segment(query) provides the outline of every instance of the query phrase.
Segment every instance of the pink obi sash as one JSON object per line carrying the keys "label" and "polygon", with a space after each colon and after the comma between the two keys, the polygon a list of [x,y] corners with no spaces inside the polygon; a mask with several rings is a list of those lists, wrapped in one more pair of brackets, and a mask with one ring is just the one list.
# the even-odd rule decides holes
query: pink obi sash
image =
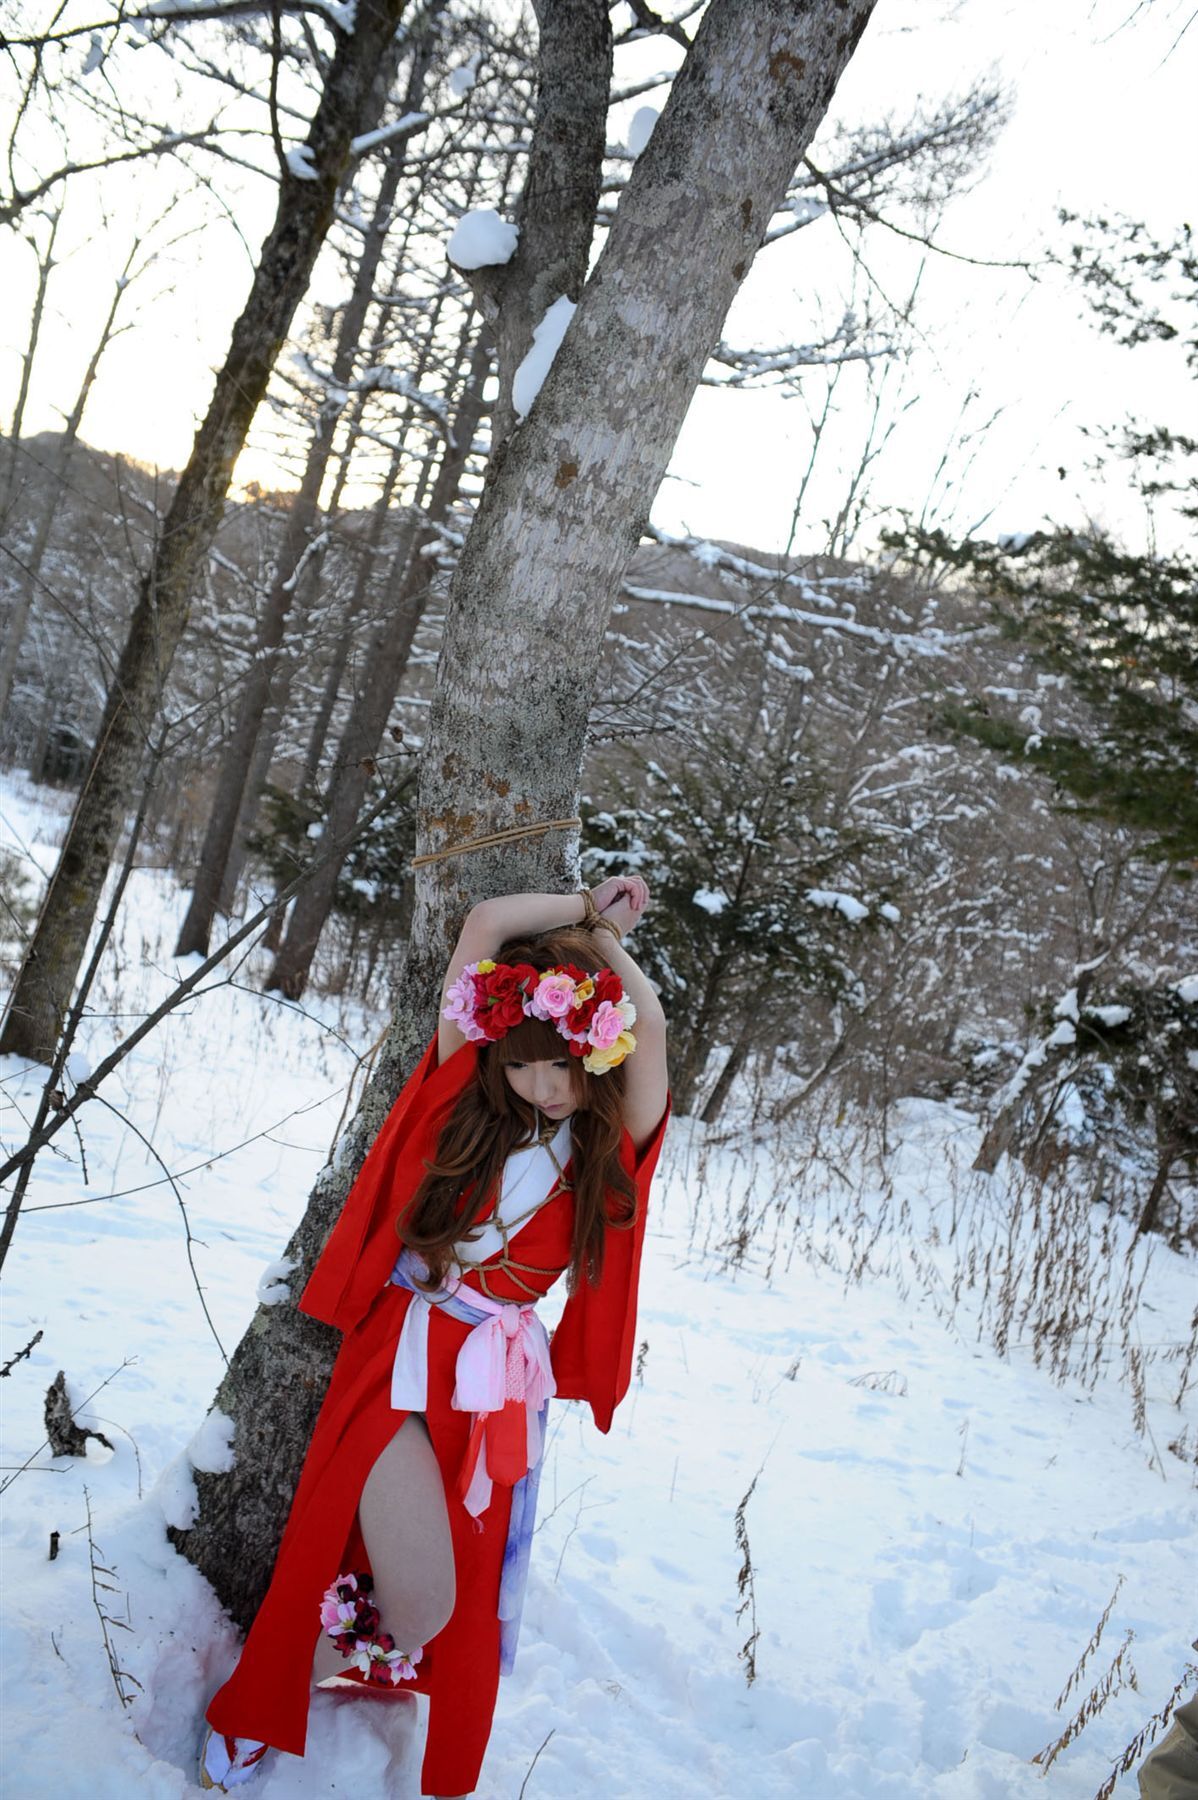
{"label": "pink obi sash", "polygon": [[470,1438],[457,1489],[467,1510],[476,1518],[489,1507],[494,1481],[513,1489],[540,1461],[543,1449],[543,1410],[555,1390],[547,1332],[532,1303],[500,1302],[479,1291],[460,1286],[426,1294],[411,1278],[425,1273],[421,1261],[405,1248],[396,1265],[391,1282],[413,1292],[396,1348],[391,1385],[391,1404],[396,1410],[424,1412],[428,1403],[428,1329],[432,1306],[472,1326],[458,1350],[452,1408],[473,1414]]}

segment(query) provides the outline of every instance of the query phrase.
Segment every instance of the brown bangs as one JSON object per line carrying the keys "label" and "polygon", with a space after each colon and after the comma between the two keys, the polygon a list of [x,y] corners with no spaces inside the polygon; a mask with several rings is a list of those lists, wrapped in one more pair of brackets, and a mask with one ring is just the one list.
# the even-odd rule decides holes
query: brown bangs
{"label": "brown bangs", "polygon": [[489,1054],[495,1058],[501,1066],[514,1061],[526,1062],[555,1061],[569,1056],[569,1047],[552,1022],[526,1017],[520,1024],[512,1028],[505,1036],[489,1047]]}

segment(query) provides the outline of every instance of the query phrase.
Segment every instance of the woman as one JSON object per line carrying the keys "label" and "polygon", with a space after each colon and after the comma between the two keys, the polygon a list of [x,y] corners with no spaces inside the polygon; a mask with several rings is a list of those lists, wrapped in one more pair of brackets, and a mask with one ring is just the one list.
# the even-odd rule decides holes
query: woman
{"label": "woman", "polygon": [[[474,1791],[490,1731],[499,1674],[514,1658],[549,1394],[588,1400],[601,1431],[629,1385],[647,1194],[668,1116],[664,1018],[654,992],[620,942],[647,906],[646,883],[636,877],[608,879],[592,894],[503,896],[470,912],[445,977],[439,1033],[385,1121],[299,1303],[346,1333],[302,1471],[270,1587],[233,1675],[211,1703],[200,1785],[230,1791],[255,1778],[268,1746],[303,1753],[311,1684],[399,1699],[420,1690],[431,1700],[421,1792],[456,1800]],[[571,1293],[550,1347],[534,1305],[562,1273]]]}

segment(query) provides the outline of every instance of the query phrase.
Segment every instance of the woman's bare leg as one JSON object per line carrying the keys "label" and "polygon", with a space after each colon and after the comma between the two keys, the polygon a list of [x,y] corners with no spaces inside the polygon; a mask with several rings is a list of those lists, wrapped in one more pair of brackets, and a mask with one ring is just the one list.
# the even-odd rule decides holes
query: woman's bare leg
{"label": "woman's bare leg", "polygon": [[[441,1473],[422,1417],[411,1413],[377,1459],[368,1476],[359,1503],[358,1518],[374,1580],[372,1599],[379,1610],[382,1630],[391,1633],[399,1650],[410,1652],[428,1642],[448,1621],[455,1602],[455,1579],[452,1543]],[[323,1632],[318,1639],[312,1676],[316,1683],[345,1668],[345,1659]]]}

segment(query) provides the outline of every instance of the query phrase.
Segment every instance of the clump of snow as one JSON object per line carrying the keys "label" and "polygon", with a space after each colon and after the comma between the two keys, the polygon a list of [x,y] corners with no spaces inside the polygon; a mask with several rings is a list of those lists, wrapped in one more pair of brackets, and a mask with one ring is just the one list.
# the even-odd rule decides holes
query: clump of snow
{"label": "clump of snow", "polygon": [[89,1060],[82,1052],[72,1051],[67,1057],[65,1065],[65,1072],[76,1087],[81,1086],[89,1080],[91,1075],[91,1064]]}
{"label": "clump of snow", "polygon": [[891,923],[896,923],[900,921],[902,916],[900,910],[891,903],[885,902],[879,905],[878,911],[882,918]]}
{"label": "clump of snow", "polygon": [[1078,996],[1076,986],[1067,991],[1057,1003],[1054,1009],[1054,1017],[1060,1019],[1068,1019],[1076,1022],[1079,1016],[1078,1007]]}
{"label": "clump of snow", "polygon": [[513,381],[513,404],[519,420],[527,416],[547,376],[576,309],[575,303],[562,295],[551,305],[534,331],[532,345],[517,369]]}
{"label": "clump of snow", "polygon": [[457,98],[461,98],[471,91],[476,84],[481,53],[476,51],[469,61],[452,70],[449,75],[447,84],[451,93]]}
{"label": "clump of snow", "polygon": [[828,211],[827,204],[811,196],[797,195],[790,202],[789,209],[799,226],[814,222]]}
{"label": "clump of snow", "polygon": [[1120,1005],[1109,1005],[1105,1006],[1088,1006],[1084,1009],[1086,1018],[1093,1018],[1107,1028],[1113,1028],[1128,1022],[1132,1016],[1132,1011],[1129,1007]]}
{"label": "clump of snow", "polygon": [[1176,984],[1175,990],[1181,1000],[1186,1003],[1198,1002],[1198,975],[1184,978],[1181,982]]}
{"label": "clump of snow", "polygon": [[411,111],[392,123],[351,139],[351,154],[357,158],[397,137],[409,135],[415,128],[428,122],[430,114]]}
{"label": "clump of snow", "polygon": [[853,896],[832,890],[811,889],[807,891],[805,897],[809,904],[822,909],[838,911],[849,923],[858,923],[869,916],[869,908]]}
{"label": "clump of snow", "polygon": [[283,1257],[270,1262],[259,1277],[256,1290],[259,1305],[274,1306],[291,1298],[288,1279],[296,1267],[293,1259]]}
{"label": "clump of snow", "polygon": [[1045,1049],[1065,1047],[1076,1043],[1076,1029],[1072,1021],[1068,1019],[1062,1019],[1045,1040]]}
{"label": "clump of snow", "polygon": [[188,1445],[187,1455],[192,1468],[205,1473],[218,1474],[229,1473],[235,1465],[233,1442],[235,1431],[235,1422],[215,1406],[208,1414]]}
{"label": "clump of snow", "polygon": [[98,32],[92,32],[90,38],[88,52],[81,72],[85,76],[90,74],[103,63],[105,54],[101,37]]}
{"label": "clump of snow", "polygon": [[729,903],[729,897],[723,891],[700,887],[692,894],[692,903],[712,915],[717,915],[725,909]]}
{"label": "clump of snow", "polygon": [[306,144],[290,148],[285,155],[285,160],[292,176],[297,179],[312,181],[319,179],[319,173],[315,166],[311,147]]}
{"label": "clump of snow", "polygon": [[633,116],[626,134],[626,145],[632,156],[638,157],[645,148],[659,117],[658,109],[646,105],[639,108]]}
{"label": "clump of snow", "polygon": [[456,267],[465,271],[506,264],[515,253],[520,233],[516,225],[503,219],[494,208],[481,208],[465,214],[458,222],[447,246],[447,258]]}
{"label": "clump of snow", "polygon": [[198,1518],[199,1503],[189,1456],[185,1451],[168,1463],[162,1471],[153,1489],[152,1498],[157,1503],[166,1525],[177,1530],[188,1530]]}

